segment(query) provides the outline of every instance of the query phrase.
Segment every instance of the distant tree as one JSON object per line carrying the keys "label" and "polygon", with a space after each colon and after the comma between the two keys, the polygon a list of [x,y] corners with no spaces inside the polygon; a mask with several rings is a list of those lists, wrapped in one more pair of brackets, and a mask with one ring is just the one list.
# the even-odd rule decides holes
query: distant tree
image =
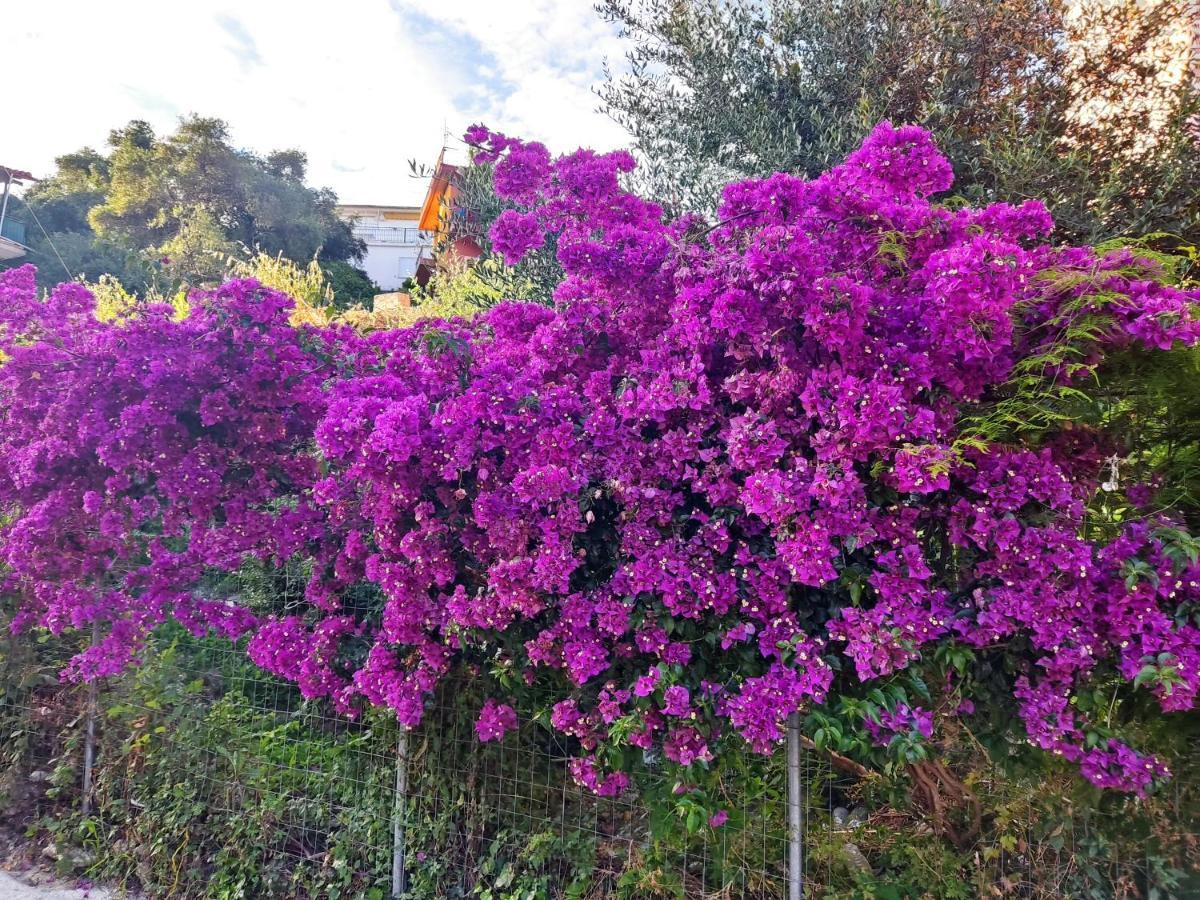
{"label": "distant tree", "polygon": [[369,307],[375,295],[381,292],[380,286],[373,282],[364,270],[345,261],[321,262],[321,267],[326,281],[333,292],[333,302],[336,309],[345,310],[359,304],[365,305]]}
{"label": "distant tree", "polygon": [[307,158],[301,150],[281,150],[262,157],[231,145],[227,125],[219,119],[194,116],[184,119],[173,134],[159,137],[146,122],[135,120],[109,134],[107,154],[88,148],[57,158],[55,174],[35,184],[24,197],[50,236],[48,240],[34,228],[31,243],[43,278],[58,279],[63,273],[51,247],[69,247],[74,260],[63,259],[75,275],[113,274],[131,289],[164,282],[197,284],[221,278],[228,254],[241,245],[302,263],[317,257],[324,263],[362,258],[362,246],[335,213],[336,195],[305,185]]}
{"label": "distant tree", "polygon": [[1091,239],[1156,229],[1194,235],[1200,218],[1200,155],[1185,124],[1198,108],[1194,83],[1185,75],[1191,36],[1186,27],[1186,0],[959,0],[602,0],[597,9],[633,42],[627,75],[610,74],[600,93],[606,112],[630,131],[645,163],[644,187],[673,209],[711,209],[716,186],[734,178],[784,171],[813,176],[844,157],[880,119],[929,127],[955,167],[955,191],[973,202],[1041,197],[1050,203],[1064,237]]}
{"label": "distant tree", "polygon": [[279,178],[288,178],[303,184],[305,179],[307,166],[307,156],[297,149],[270,152],[265,159],[265,167],[268,172]]}
{"label": "distant tree", "polygon": [[205,206],[195,206],[181,211],[173,234],[153,249],[163,269],[176,281],[189,285],[198,285],[219,280],[225,269],[225,262],[238,248],[238,244],[228,239],[217,217]]}
{"label": "distant tree", "polygon": [[329,260],[355,258],[361,254],[348,225],[335,216],[333,194],[304,186],[306,156],[297,150],[276,152],[264,159],[230,145],[226,123],[216,119],[193,117],[184,120],[174,135],[159,140],[140,122],[111,135],[110,179],[105,201],[90,211],[88,220],[98,235],[142,247],[160,248],[202,220],[210,221],[226,240],[303,262],[318,254]]}
{"label": "distant tree", "polygon": [[108,158],[89,148],[58,157],[54,176],[35,183],[24,194],[25,200],[35,204],[40,222],[50,232],[79,232],[91,230],[87,219],[88,210],[104,201],[109,179]]}

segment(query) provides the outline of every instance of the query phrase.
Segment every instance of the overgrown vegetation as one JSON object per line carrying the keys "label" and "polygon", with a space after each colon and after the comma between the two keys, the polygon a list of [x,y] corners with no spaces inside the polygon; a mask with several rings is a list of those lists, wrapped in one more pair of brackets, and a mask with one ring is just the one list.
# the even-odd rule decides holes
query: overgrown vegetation
{"label": "overgrown vegetation", "polygon": [[[155,637],[143,668],[100,686],[96,782],[91,813],[82,815],[79,804],[87,690],[58,683],[57,671],[75,647],[57,638],[31,643],[0,636],[0,824],[34,839],[32,853],[51,843],[59,849],[60,871],[146,891],[162,898],[387,898],[391,884],[396,732],[391,716],[373,714],[361,723],[348,723],[259,671],[235,648],[169,627]],[[443,694],[435,721],[411,738],[407,832],[410,900],[456,897],[679,900],[727,886],[729,897],[781,897],[784,828],[781,762],[747,754],[724,759],[707,784],[734,813],[718,839],[665,784],[643,775],[639,803],[599,806],[572,787],[551,734],[534,725],[490,748],[471,742],[472,688],[465,683]],[[1177,787],[1142,803],[1085,788],[1064,766],[1048,769],[1002,747],[983,752],[966,732],[952,736],[939,747],[987,806],[983,829],[971,849],[960,851],[933,833],[901,783],[878,771],[861,779],[831,770],[822,753],[811,753],[806,764],[808,896],[836,900],[999,897],[1190,898],[1200,886],[1200,845],[1192,827],[1200,810],[1193,747],[1200,733],[1194,728],[1158,734],[1154,745],[1175,748]]]}
{"label": "overgrown vegetation", "polygon": [[[79,793],[87,690],[58,682],[57,673],[84,645],[79,634],[1,639],[0,794],[7,822],[61,848],[58,864],[167,897],[387,897],[390,887],[398,730],[392,709],[341,718],[354,691],[421,722],[408,740],[408,898],[779,897],[785,857],[781,757],[752,754],[732,735],[777,732],[783,704],[802,707],[785,676],[827,665],[831,690],[805,688],[807,892],[832,899],[1008,897],[1183,900],[1200,894],[1200,716],[1179,697],[1195,688],[1196,583],[1200,520],[1200,349],[1177,338],[1195,309],[1198,197],[1194,85],[1176,77],[1179,1],[1074,7],[1063,2],[606,2],[601,7],[635,39],[632,76],[610,80],[602,99],[635,136],[644,174],[619,155],[551,161],[547,150],[472,128],[478,164],[460,173],[447,234],[477,241],[485,255],[475,264],[447,257],[412,309],[379,314],[355,305],[370,294],[324,194],[306,188],[300,154],[255,158],[229,149],[221,123],[192,119],[166,140],[137,123],[113,135],[110,154],[76,153],[28,197],[94,279],[97,319],[127,323],[164,301],[162,347],[202,345],[209,331],[170,338],[191,307],[181,288],[232,273],[290,295],[300,340],[275,316],[252,386],[305,380],[304,366],[279,379],[278,359],[316,359],[321,375],[301,399],[323,407],[327,381],[363,366],[324,424],[318,473],[308,423],[261,468],[271,488],[170,534],[172,553],[207,531],[191,571],[224,559],[244,509],[265,510],[305,536],[289,543],[266,516],[253,523],[278,559],[204,595],[273,617],[254,658],[302,686],[267,675],[234,644],[165,624],[148,635],[139,668],[101,683],[98,769],[87,815]],[[99,468],[111,445],[71,458],[58,516],[36,521],[68,562],[49,561],[37,540],[17,555],[44,582],[97,540],[90,519],[71,532],[60,521],[102,502],[141,516],[150,497],[191,495],[154,461],[203,432],[195,423],[214,416],[213,444],[231,453],[219,482],[236,493],[258,449],[237,437],[296,404],[271,400],[259,415],[233,387],[257,345],[251,339],[210,387],[231,402],[181,405],[178,383],[124,384],[140,410],[175,409],[176,439],[151,448],[132,488]],[[673,211],[708,209],[717,183],[784,170],[813,178],[846,155],[881,117],[929,126],[954,164],[955,196],[933,155],[892,181],[873,164],[805,186],[785,176],[731,188],[720,224],[660,223],[657,208],[618,191],[618,175]],[[83,368],[69,429],[13,443],[21,490],[69,445],[119,383]],[[109,603],[112,571],[165,557],[140,517],[126,531],[107,525],[114,565],[81,566],[78,582]],[[1047,198],[1060,237],[1097,243],[1087,252],[1033,247],[1045,220],[1035,206],[972,211],[969,203]],[[457,319],[353,344],[353,364],[324,345],[330,323],[389,333],[425,318]],[[860,486],[872,527],[795,550],[795,541],[856,514]],[[793,548],[778,615],[735,617],[773,591],[770,571]],[[354,523],[301,564],[293,554],[318,522]],[[105,330],[102,360],[119,374],[137,347]],[[232,308],[246,325],[275,296],[242,287]],[[497,627],[498,586],[538,606]],[[515,724],[475,733],[497,695]],[[528,575],[558,561],[573,568],[561,587]],[[637,563],[642,589],[602,592]],[[819,279],[804,280],[837,234],[842,241]],[[932,387],[872,380],[917,369]],[[734,723],[727,698],[746,695],[757,707]],[[901,408],[903,421],[886,440],[869,431]],[[587,315],[540,309],[560,292]],[[48,422],[63,408],[59,389],[43,393]],[[714,612],[711,597],[732,584],[737,602]],[[658,599],[707,604],[693,617]],[[63,594],[74,616],[92,615],[77,594]],[[66,293],[61,310],[75,324],[79,295]],[[909,541],[902,561],[878,531]],[[18,353],[51,329],[40,318]],[[712,550],[735,533],[740,556]],[[86,333],[65,355],[96,350]],[[808,394],[794,378],[819,368]],[[215,297],[212,328],[229,324]],[[942,593],[922,608],[930,577]],[[884,127],[879,147],[904,144]]]}

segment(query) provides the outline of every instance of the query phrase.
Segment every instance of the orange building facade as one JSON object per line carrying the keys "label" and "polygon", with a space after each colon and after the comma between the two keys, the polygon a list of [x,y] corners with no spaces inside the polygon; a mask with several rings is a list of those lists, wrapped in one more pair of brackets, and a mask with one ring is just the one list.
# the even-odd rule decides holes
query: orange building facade
{"label": "orange building facade", "polygon": [[454,217],[466,215],[466,211],[456,207],[457,188],[455,183],[462,167],[446,162],[444,148],[439,156],[432,175],[425,199],[420,209],[418,227],[423,231],[434,235],[432,245],[423,251],[417,266],[416,279],[419,284],[426,284],[436,268],[436,258],[448,255],[460,259],[472,260],[478,258],[482,252],[479,242],[469,236],[462,235],[454,237]]}

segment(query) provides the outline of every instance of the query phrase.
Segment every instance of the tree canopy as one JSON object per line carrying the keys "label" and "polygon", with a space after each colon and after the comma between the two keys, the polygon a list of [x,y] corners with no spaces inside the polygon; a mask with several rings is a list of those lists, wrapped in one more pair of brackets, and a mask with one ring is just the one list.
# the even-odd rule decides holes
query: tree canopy
{"label": "tree canopy", "polygon": [[1190,36],[1182,0],[1071,3],[1063,0],[937,2],[933,0],[727,0],[603,0],[599,10],[634,42],[628,75],[611,74],[600,94],[608,114],[629,129],[645,162],[642,183],[671,208],[704,208],[719,185],[734,177],[762,177],[777,170],[813,177],[850,152],[879,119],[918,124],[931,130],[954,166],[956,191],[973,202],[1045,200],[1054,214],[1060,236],[1078,241],[1158,230],[1195,237],[1200,219],[1200,186],[1195,139],[1187,124],[1198,107],[1194,83],[1186,76]]}
{"label": "tree canopy", "polygon": [[227,257],[244,246],[304,263],[317,256],[323,263],[359,259],[363,250],[348,225],[336,216],[334,192],[305,184],[307,157],[299,149],[279,150],[263,156],[233,146],[223,120],[194,116],[183,119],[174,133],[158,136],[147,122],[135,120],[109,134],[106,153],[87,148],[57,158],[55,173],[35,184],[24,197],[49,237],[34,232],[32,259],[48,278],[61,278],[66,268],[72,276],[114,274],[130,287],[167,283],[195,285],[218,280],[225,271]]}

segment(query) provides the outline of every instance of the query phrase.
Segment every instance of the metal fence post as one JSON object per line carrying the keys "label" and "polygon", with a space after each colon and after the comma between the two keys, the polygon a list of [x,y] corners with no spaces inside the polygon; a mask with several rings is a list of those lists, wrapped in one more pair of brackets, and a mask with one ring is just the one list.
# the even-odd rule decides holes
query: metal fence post
{"label": "metal fence post", "polygon": [[804,891],[803,854],[803,813],[801,771],[801,734],[799,713],[791,713],[787,723],[787,791],[788,815],[788,900],[802,900]]}
{"label": "metal fence post", "polygon": [[392,872],[392,898],[400,898],[407,890],[405,858],[405,830],[404,819],[406,807],[408,751],[409,730],[401,725],[397,742],[394,804],[393,809],[393,849]]}
{"label": "metal fence post", "polygon": [[[83,768],[81,811],[82,816],[87,817],[91,811],[95,749],[95,731],[98,701],[98,679],[94,677],[89,682],[87,700]],[[91,647],[96,647],[99,641],[99,624],[97,620],[93,625],[91,643]]]}

